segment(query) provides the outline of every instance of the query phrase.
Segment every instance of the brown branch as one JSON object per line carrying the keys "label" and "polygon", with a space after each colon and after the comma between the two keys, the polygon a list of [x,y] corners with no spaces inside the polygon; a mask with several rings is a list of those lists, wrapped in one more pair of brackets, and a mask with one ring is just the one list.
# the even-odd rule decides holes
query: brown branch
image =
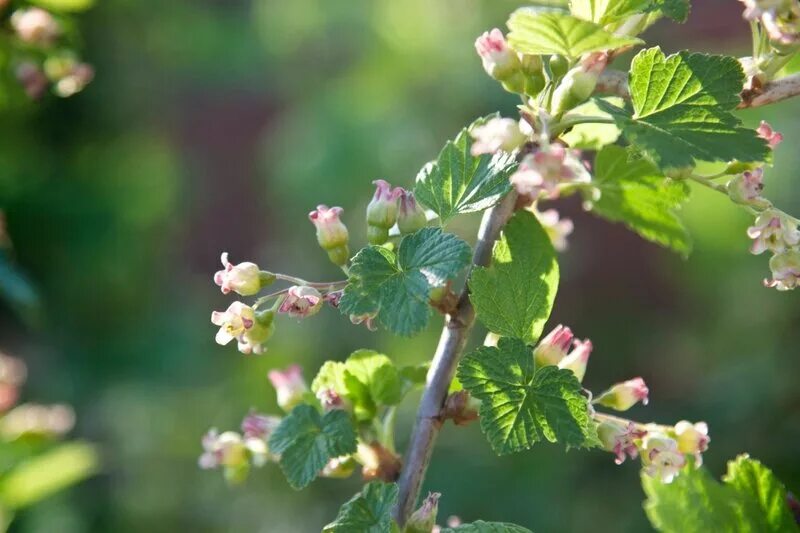
{"label": "brown branch", "polygon": [[[455,311],[447,317],[427,378],[427,384],[420,403],[414,428],[399,481],[399,500],[394,512],[396,521],[402,527],[414,509],[419,496],[438,433],[442,425],[442,411],[452,379],[475,320],[475,313],[469,299],[468,287],[464,286]],[[493,246],[502,228],[514,212],[517,196],[513,189],[500,203],[484,214],[473,256],[472,266],[485,266],[490,263]]]}
{"label": "brown branch", "polygon": [[[779,102],[800,95],[800,74],[793,74],[767,83],[762,87],[753,88],[742,92],[742,102],[738,105],[739,109],[759,107]],[[615,70],[605,70],[600,77],[595,92],[614,95],[629,99],[630,96],[627,77],[627,73]]]}

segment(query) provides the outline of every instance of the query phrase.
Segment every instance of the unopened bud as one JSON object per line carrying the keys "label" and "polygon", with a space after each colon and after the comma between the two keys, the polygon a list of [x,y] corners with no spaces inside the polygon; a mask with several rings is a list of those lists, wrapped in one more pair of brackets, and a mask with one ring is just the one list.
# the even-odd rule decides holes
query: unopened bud
{"label": "unopened bud", "polygon": [[415,199],[413,192],[402,190],[399,199],[399,210],[397,220],[397,224],[401,234],[407,234],[412,233],[421,229],[427,225],[427,220],[425,212]]}
{"label": "unopened bud", "polygon": [[291,365],[285,371],[273,370],[268,373],[268,378],[275,389],[277,394],[277,402],[280,408],[286,412],[291,412],[293,408],[302,403],[304,397],[308,391],[308,387],[303,377],[300,365]]}
{"label": "unopened bud", "polygon": [[366,210],[366,218],[368,226],[368,241],[374,245],[380,245],[384,243],[388,240],[389,230],[397,221],[398,213],[398,199],[404,190],[398,187],[393,189],[387,181],[380,179],[373,182],[376,187],[375,193]]}
{"label": "unopened bud", "polygon": [[402,461],[400,457],[386,448],[376,441],[368,445],[367,444],[359,443],[357,448],[356,459],[363,465],[362,474],[365,481],[369,481],[377,479],[387,482],[393,482],[397,480],[402,467]]}
{"label": "unopened bud", "polygon": [[578,65],[568,71],[553,93],[552,109],[555,116],[560,116],[582,103],[590,97],[594,91],[600,74],[604,69],[608,60],[608,54],[603,52],[595,52],[585,56]]}
{"label": "unopened bud", "polygon": [[763,189],[763,168],[759,167],[752,170],[746,170],[736,176],[729,181],[726,186],[728,194],[732,201],[738,204],[747,205],[759,208],[765,208],[770,207],[771,203],[760,195]]}
{"label": "unopened bud", "polygon": [[508,81],[513,77],[520,74],[521,65],[518,55],[509,47],[504,35],[499,29],[496,28],[481,35],[475,42],[475,47],[477,52],[481,59],[485,71],[493,78],[501,82]]}
{"label": "unopened bud", "polygon": [[355,460],[350,456],[343,456],[330,459],[320,473],[321,477],[340,479],[350,477],[353,473],[357,464]]}
{"label": "unopened bud", "polygon": [[569,63],[567,59],[563,56],[554,54],[550,56],[549,62],[549,66],[552,73],[555,79],[562,77],[568,72],[569,68]]}
{"label": "unopened bud", "polygon": [[648,403],[648,398],[649,390],[641,376],[615,385],[603,393],[597,398],[596,403],[613,409],[619,411],[626,411],[637,403],[641,401],[644,406]]}
{"label": "unopened bud", "polygon": [[539,366],[556,365],[566,356],[573,341],[573,334],[569,327],[559,325],[540,341],[534,350],[534,355],[535,361]]}
{"label": "unopened bud", "polygon": [[544,87],[546,82],[543,70],[543,65],[541,57],[537,55],[523,54],[519,54],[521,65],[521,71],[524,77],[524,93],[531,97],[538,95]]}
{"label": "unopened bud", "polygon": [[349,235],[346,226],[341,222],[340,217],[343,211],[342,207],[335,207],[331,208],[322,204],[317,206],[316,210],[309,213],[309,219],[315,225],[317,232],[317,239],[320,246],[327,252],[330,259],[333,263],[339,266],[345,265],[349,259],[349,251],[348,247]]}
{"label": "unopened bud", "polygon": [[572,370],[579,382],[582,382],[587,368],[589,358],[593,348],[591,341],[589,340],[580,341],[576,339],[573,344],[573,350],[557,364],[559,368]]}
{"label": "unopened bud", "polygon": [[438,502],[441,496],[441,493],[430,492],[423,502],[419,509],[413,512],[406,524],[405,533],[431,533],[436,523],[436,519],[438,511]]}

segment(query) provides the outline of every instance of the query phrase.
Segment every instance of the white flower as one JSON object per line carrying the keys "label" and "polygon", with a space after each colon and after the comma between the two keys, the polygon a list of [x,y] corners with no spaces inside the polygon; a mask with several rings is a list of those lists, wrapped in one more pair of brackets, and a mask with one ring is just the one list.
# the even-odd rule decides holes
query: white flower
{"label": "white flower", "polygon": [[289,412],[297,405],[302,402],[303,396],[308,392],[308,388],[302,374],[302,368],[298,365],[291,365],[285,371],[273,370],[268,373],[268,378],[276,390],[277,396],[277,403],[284,411]]}
{"label": "white flower", "polygon": [[754,226],[748,227],[747,234],[754,241],[751,247],[751,252],[757,255],[769,250],[775,253],[780,253],[799,244],[800,242],[800,232],[795,221],[783,213],[775,209],[767,209],[757,216]]}
{"label": "white flower", "polygon": [[698,467],[702,465],[702,452],[707,451],[710,438],[708,435],[708,425],[704,422],[700,422],[693,424],[685,420],[678,422],[675,426],[675,433],[677,438],[678,448],[681,453],[692,455],[695,457],[695,466]]}
{"label": "white flower", "polygon": [[225,345],[236,338],[239,351],[245,354],[254,353],[258,354],[266,351],[264,344],[270,337],[274,330],[274,313],[270,312],[261,313],[257,316],[253,308],[237,301],[232,303],[225,312],[213,311],[210,322],[220,327],[215,337],[216,342],[221,345]]}
{"label": "white flower", "polygon": [[643,449],[642,458],[644,466],[644,472],[651,477],[658,478],[664,483],[671,483],[686,463],[686,457],[679,451],[678,444],[675,440],[657,431],[651,431],[643,438]]}
{"label": "white flower", "polygon": [[574,225],[571,219],[567,218],[561,219],[558,211],[554,209],[550,209],[540,212],[533,208],[531,209],[537,217],[551,241],[555,250],[561,252],[565,251],[568,247],[567,237],[574,231]]}
{"label": "white flower", "polygon": [[52,44],[61,32],[60,26],[53,16],[48,12],[40,8],[31,8],[18,10],[13,13],[10,19],[10,23],[20,40],[34,45],[45,46]]}

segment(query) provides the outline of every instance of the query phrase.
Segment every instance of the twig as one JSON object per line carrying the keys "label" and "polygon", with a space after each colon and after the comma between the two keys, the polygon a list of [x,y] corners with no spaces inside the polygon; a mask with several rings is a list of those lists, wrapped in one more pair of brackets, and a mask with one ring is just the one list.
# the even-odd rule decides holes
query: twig
{"label": "twig", "polygon": [[[742,96],[742,102],[738,105],[738,109],[760,107],[788,99],[800,95],[800,73],[790,75],[770,82],[756,90],[743,91]],[[595,92],[614,95],[629,99],[630,95],[628,86],[627,73],[615,70],[606,70],[600,75]]]}
{"label": "twig", "polygon": [[[441,413],[453,377],[475,319],[475,313],[469,299],[468,287],[464,286],[455,312],[447,317],[427,378],[427,384],[420,403],[414,428],[399,481],[399,500],[394,512],[396,521],[403,526],[415,507],[431,457],[436,439],[442,424]],[[499,204],[485,213],[478,235],[472,262],[473,266],[485,266],[490,263],[493,246],[502,228],[514,212],[517,196],[516,191],[511,191]]]}

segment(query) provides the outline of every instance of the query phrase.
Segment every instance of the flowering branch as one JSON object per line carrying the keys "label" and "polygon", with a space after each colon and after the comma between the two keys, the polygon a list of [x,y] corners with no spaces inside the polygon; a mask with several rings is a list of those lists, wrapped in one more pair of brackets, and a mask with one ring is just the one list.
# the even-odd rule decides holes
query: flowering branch
{"label": "flowering branch", "polygon": [[[447,317],[428,375],[427,382],[418,411],[414,428],[399,481],[399,496],[394,515],[400,525],[405,524],[412,512],[420,492],[442,422],[441,413],[451,383],[475,319],[475,313],[465,285],[455,311]],[[502,228],[514,212],[518,195],[512,190],[499,204],[485,213],[480,228],[472,262],[473,266],[487,266],[491,259],[492,248]]]}

